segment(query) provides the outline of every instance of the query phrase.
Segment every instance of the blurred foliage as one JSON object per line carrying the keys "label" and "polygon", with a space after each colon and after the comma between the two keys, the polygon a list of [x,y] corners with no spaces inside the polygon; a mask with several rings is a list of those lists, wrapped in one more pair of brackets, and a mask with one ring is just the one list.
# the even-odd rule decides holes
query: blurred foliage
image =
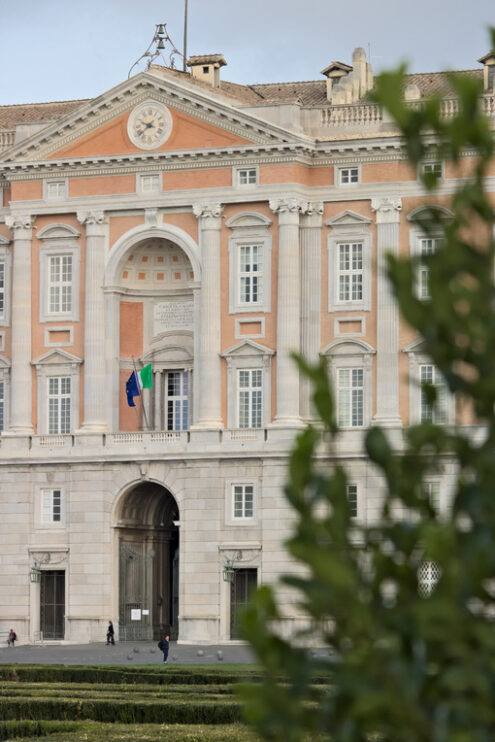
{"label": "blurred foliage", "polygon": [[[266,739],[291,742],[323,736],[336,742],[493,742],[495,735],[495,363],[494,206],[484,189],[490,166],[493,178],[493,131],[480,106],[481,87],[471,75],[448,75],[459,102],[457,116],[441,117],[441,98],[430,98],[422,106],[403,103],[404,69],[380,76],[375,98],[398,123],[410,163],[419,170],[426,156],[446,163],[452,175],[460,174],[456,192],[446,198],[440,181],[432,172],[421,176],[427,194],[420,224],[426,234],[445,236],[436,253],[420,259],[429,268],[430,299],[418,299],[418,259],[389,256],[389,274],[404,319],[424,339],[422,350],[439,369],[456,401],[471,409],[482,427],[442,427],[427,423],[404,428],[401,450],[394,450],[383,430],[373,426],[365,433],[365,449],[383,483],[383,503],[379,524],[368,525],[352,517],[346,495],[347,472],[332,455],[332,442],[339,436],[325,362],[315,368],[298,358],[300,369],[312,379],[318,423],[301,433],[291,456],[286,495],[294,513],[293,531],[286,549],[302,569],[281,579],[281,589],[293,588],[310,627],[290,643],[280,638],[284,612],[270,586],[261,587],[244,617],[244,631],[264,668],[264,683],[245,691],[246,717]],[[440,476],[446,461],[456,473],[450,506],[440,512],[425,490],[425,477]],[[422,589],[419,571],[427,565],[439,578],[432,590]],[[318,654],[301,648],[317,636],[326,652]],[[326,674],[327,685],[315,686],[313,679]],[[436,203],[449,207],[451,217],[435,207]],[[426,390],[434,405],[435,388]]]}

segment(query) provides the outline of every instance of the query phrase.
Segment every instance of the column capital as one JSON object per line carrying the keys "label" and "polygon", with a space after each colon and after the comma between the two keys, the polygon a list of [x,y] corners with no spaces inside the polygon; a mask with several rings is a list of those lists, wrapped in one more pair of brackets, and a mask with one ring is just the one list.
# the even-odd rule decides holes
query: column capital
{"label": "column capital", "polygon": [[390,196],[371,198],[371,210],[376,212],[376,218],[377,224],[385,224],[398,223],[400,218],[400,212],[402,208],[402,200],[400,197]]}
{"label": "column capital", "polygon": [[[30,238],[35,217],[26,213],[19,213],[19,214],[6,215],[5,220],[6,226],[14,232],[15,238]],[[24,230],[27,234],[21,234]]]}
{"label": "column capital", "polygon": [[194,203],[192,209],[194,214],[198,219],[203,218],[217,218],[221,217],[223,210],[223,206],[220,202],[214,203],[206,203]]}
{"label": "column capital", "polygon": [[105,228],[108,223],[108,217],[103,210],[92,210],[88,211],[77,211],[77,219],[81,224],[86,226],[86,232],[87,236],[102,236],[105,232]]}
{"label": "column capital", "polygon": [[322,224],[322,217],[324,208],[323,206],[323,202],[320,201],[316,202],[308,202],[306,210],[302,212],[302,226],[305,228],[321,228]]}
{"label": "column capital", "polygon": [[309,203],[300,199],[289,197],[284,197],[286,198],[270,199],[269,204],[270,209],[275,213],[281,214],[284,213],[298,214],[307,212]]}

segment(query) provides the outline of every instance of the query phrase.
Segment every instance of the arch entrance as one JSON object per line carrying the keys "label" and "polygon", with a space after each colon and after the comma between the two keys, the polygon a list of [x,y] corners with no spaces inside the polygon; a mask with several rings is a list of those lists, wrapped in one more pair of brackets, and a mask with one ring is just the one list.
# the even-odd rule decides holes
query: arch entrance
{"label": "arch entrance", "polygon": [[161,485],[151,482],[140,482],[125,495],[120,506],[116,526],[118,537],[119,565],[119,640],[129,641],[158,639],[168,632],[174,640],[178,638],[178,620],[179,530],[177,524],[179,513],[177,504],[171,493]]}

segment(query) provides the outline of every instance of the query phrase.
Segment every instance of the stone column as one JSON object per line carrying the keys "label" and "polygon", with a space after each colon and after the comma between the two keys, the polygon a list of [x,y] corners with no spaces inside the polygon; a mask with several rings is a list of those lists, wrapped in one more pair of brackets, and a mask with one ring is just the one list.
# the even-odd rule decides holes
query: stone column
{"label": "stone column", "polygon": [[[312,364],[318,363],[320,347],[321,284],[321,249],[323,202],[308,203],[307,212],[301,217],[301,354]],[[308,379],[302,375],[300,382],[300,411],[302,419],[307,420],[313,417],[310,404],[311,386]]]}
{"label": "stone column", "polygon": [[279,231],[278,262],[277,344],[276,369],[276,416],[273,424],[281,427],[300,426],[301,422],[299,407],[300,394],[299,387],[299,371],[290,354],[300,352],[301,328],[301,302],[299,224],[300,213],[306,211],[307,204],[294,198],[270,200],[270,208],[278,215]]}
{"label": "stone column", "polygon": [[12,307],[12,344],[10,421],[10,431],[19,434],[33,434],[32,415],[31,321],[31,298],[32,294],[31,281],[31,247],[33,218],[26,214],[6,216],[6,225],[14,232],[13,259]]}
{"label": "stone column", "polygon": [[195,327],[195,352],[197,348],[197,362],[195,361],[198,397],[197,402],[197,417],[192,428],[217,429],[224,427],[221,416],[221,363],[220,359],[221,341],[220,336],[221,328],[220,305],[220,245],[221,215],[223,208],[220,204],[194,204],[193,212],[199,221],[199,241],[202,263],[201,287],[199,301],[199,322]]}
{"label": "stone column", "polygon": [[384,197],[371,199],[371,210],[376,212],[377,234],[377,287],[376,291],[377,323],[376,411],[373,422],[384,427],[401,427],[401,420],[399,414],[399,311],[387,274],[386,254],[398,255],[399,245],[399,231],[400,211],[402,207],[401,199],[397,197]]}
{"label": "stone column", "polygon": [[105,244],[107,233],[108,218],[103,211],[90,211],[86,212],[78,212],[77,217],[80,223],[86,226],[86,257],[84,348],[84,405],[83,422],[81,428],[84,432],[100,432],[108,430],[106,408],[108,401],[106,386],[105,337],[105,312],[103,287],[105,263]]}
{"label": "stone column", "polygon": [[105,330],[106,334],[105,351],[106,377],[106,417],[109,430],[115,431],[119,430],[119,413],[120,399],[123,392],[120,383],[119,349],[120,341],[120,294],[110,288],[105,291]]}

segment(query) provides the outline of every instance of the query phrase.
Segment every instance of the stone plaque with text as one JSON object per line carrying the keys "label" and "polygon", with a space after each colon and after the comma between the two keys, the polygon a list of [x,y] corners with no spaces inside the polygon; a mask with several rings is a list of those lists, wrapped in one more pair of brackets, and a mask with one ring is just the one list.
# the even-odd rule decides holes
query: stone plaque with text
{"label": "stone plaque with text", "polygon": [[193,300],[185,301],[167,301],[159,302],[154,305],[154,334],[155,336],[161,333],[172,330],[193,329]]}

